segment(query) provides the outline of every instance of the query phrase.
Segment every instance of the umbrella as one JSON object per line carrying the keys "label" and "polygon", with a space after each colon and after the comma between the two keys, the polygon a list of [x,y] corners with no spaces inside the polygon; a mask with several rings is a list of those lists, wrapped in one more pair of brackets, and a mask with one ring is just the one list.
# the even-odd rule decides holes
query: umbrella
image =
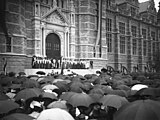
{"label": "umbrella", "polygon": [[118,109],[122,106],[128,103],[128,100],[124,97],[123,97],[116,95],[108,95],[110,94],[106,95],[99,100],[99,102],[103,104],[105,106],[110,106]]}
{"label": "umbrella", "polygon": [[131,90],[131,88],[126,85],[118,85],[116,88],[116,89],[128,91],[129,90]]}
{"label": "umbrella", "polygon": [[55,94],[47,92],[43,92],[40,96],[43,98],[48,98],[57,100],[58,99]]}
{"label": "umbrella", "polygon": [[28,79],[30,80],[25,80],[27,81],[23,82],[21,86],[24,88],[38,88],[40,86],[38,82],[36,80]]}
{"label": "umbrella", "polygon": [[42,111],[38,117],[37,120],[74,120],[74,118],[66,111],[62,109],[58,108],[55,108],[51,109],[47,109]]}
{"label": "umbrella", "polygon": [[47,74],[43,71],[37,71],[36,74],[43,75]]}
{"label": "umbrella", "polygon": [[0,92],[0,101],[10,99],[6,94]]}
{"label": "umbrella", "polygon": [[52,83],[55,83],[59,81],[65,81],[62,79],[54,79]]}
{"label": "umbrella", "polygon": [[24,76],[19,76],[13,80],[12,83],[16,84],[20,84],[29,79],[30,78],[28,78]]}
{"label": "umbrella", "polygon": [[28,98],[37,97],[42,93],[41,89],[35,88],[26,88],[26,89],[19,91],[14,98],[17,102],[19,100],[22,99],[27,100]]}
{"label": "umbrella", "polygon": [[8,115],[2,118],[2,120],[33,120],[34,118],[30,116],[26,115],[28,114],[17,113],[13,113],[13,114]]}
{"label": "umbrella", "polygon": [[160,89],[158,88],[144,88],[140,89],[139,91],[137,91],[135,95],[144,96],[148,96],[156,98],[154,97],[160,97]]}
{"label": "umbrella", "polygon": [[130,103],[122,107],[116,112],[114,116],[114,120],[160,120],[160,113],[159,115],[160,107],[160,102],[155,101],[151,100],[147,99],[149,100],[138,100]]}
{"label": "umbrella", "polygon": [[20,72],[18,73],[21,77],[21,75],[26,75],[26,73],[24,72]]}
{"label": "umbrella", "polygon": [[88,95],[90,96],[95,100],[93,101],[98,102],[99,100],[100,99],[104,96],[101,94],[96,93],[92,93]]}
{"label": "umbrella", "polygon": [[60,108],[64,110],[68,111],[68,109],[66,105],[66,101],[62,100],[62,102],[60,99],[59,101],[55,101],[49,104],[49,105],[46,107],[50,109],[51,108]]}
{"label": "umbrella", "polygon": [[89,105],[95,102],[92,97],[85,93],[76,93],[70,97],[67,102],[71,104],[73,107],[82,106],[88,107]]}
{"label": "umbrella", "polygon": [[148,88],[148,86],[146,85],[141,84],[137,84],[133,86],[132,85],[131,90],[139,90],[143,88]]}
{"label": "umbrella", "polygon": [[77,81],[70,83],[70,91],[77,92],[77,93],[81,93],[84,92],[82,91],[86,89],[85,88],[84,84],[78,81]]}
{"label": "umbrella", "polygon": [[15,108],[19,108],[19,104],[18,104],[11,100],[2,100],[4,101],[0,101],[0,106],[1,110],[0,108],[0,114],[7,113],[12,110],[17,109]]}
{"label": "umbrella", "polygon": [[44,86],[41,88],[44,90],[49,90],[60,89],[55,85],[48,84]]}
{"label": "umbrella", "polygon": [[27,78],[36,80],[40,77],[38,75],[29,75]]}
{"label": "umbrella", "polygon": [[59,89],[61,92],[65,92],[69,90],[69,88],[68,84],[64,81],[59,81],[53,84],[56,85]]}
{"label": "umbrella", "polygon": [[8,87],[8,88],[13,89],[22,89],[21,84],[13,84],[9,86]]}
{"label": "umbrella", "polygon": [[89,92],[89,94],[99,94],[103,96],[104,95],[104,91],[100,88],[93,88],[95,89],[91,89]]}
{"label": "umbrella", "polygon": [[69,98],[73,95],[77,93],[73,92],[69,91],[71,92],[65,92],[61,94],[59,98],[63,100],[67,100],[65,101],[69,100]]}
{"label": "umbrella", "polygon": [[12,82],[14,78],[12,77],[3,77],[2,79],[1,77],[0,83],[2,86],[6,86],[11,85]]}

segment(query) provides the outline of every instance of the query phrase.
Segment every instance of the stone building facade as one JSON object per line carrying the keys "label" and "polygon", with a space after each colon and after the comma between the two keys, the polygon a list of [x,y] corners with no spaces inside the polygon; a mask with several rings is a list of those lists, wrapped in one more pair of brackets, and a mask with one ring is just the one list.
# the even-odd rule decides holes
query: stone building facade
{"label": "stone building facade", "polygon": [[6,58],[7,62],[7,71],[13,71],[17,72],[22,71],[25,69],[31,68],[31,60],[33,55],[44,57],[52,58],[56,57],[71,60],[88,60],[93,61],[94,68],[101,68],[107,65],[119,70],[123,66],[127,68],[130,71],[134,70],[135,66],[143,71],[148,62],[152,60],[152,54],[158,50],[160,39],[160,20],[158,25],[157,14],[153,0],[148,1],[143,3],[139,3],[138,0],[1,0],[0,7],[1,20],[0,35],[0,67],[3,68],[3,58]]}

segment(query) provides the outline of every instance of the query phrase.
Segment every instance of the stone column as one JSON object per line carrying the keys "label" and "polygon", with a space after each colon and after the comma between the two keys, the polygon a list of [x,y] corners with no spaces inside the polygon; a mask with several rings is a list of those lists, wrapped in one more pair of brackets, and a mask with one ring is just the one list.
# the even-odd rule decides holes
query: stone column
{"label": "stone column", "polygon": [[66,58],[66,30],[64,33],[64,58]]}
{"label": "stone column", "polygon": [[119,68],[119,39],[118,35],[119,37],[118,33],[119,35],[118,26],[118,13],[115,13],[114,20],[114,30],[113,34],[115,35],[113,35],[114,41],[114,54],[115,52],[114,59],[114,63],[115,61],[114,66],[115,70],[118,70]]}
{"label": "stone column", "polygon": [[127,44],[127,67],[128,71],[131,71],[132,67],[131,68],[132,65],[131,60],[132,62],[131,52],[132,54],[131,40],[131,29],[130,22],[130,18],[128,18],[127,23],[127,34],[126,38]]}
{"label": "stone column", "polygon": [[138,59],[139,67],[138,65],[139,69],[138,67],[139,71],[140,71],[144,70],[142,68],[143,64],[142,66],[143,61],[142,63],[143,60],[142,57],[142,49],[143,51],[142,47],[143,48],[142,44],[143,46],[142,42],[142,38],[141,25],[140,21],[139,20],[138,27]]}
{"label": "stone column", "polygon": [[151,53],[152,49],[151,36],[150,30],[150,26],[148,26],[148,35],[147,33],[148,37],[147,36],[148,44],[148,62],[151,62],[151,57],[152,51]]}
{"label": "stone column", "polygon": [[67,33],[67,39],[68,43],[67,41],[68,45],[67,43],[68,48],[67,53],[68,55],[66,56],[70,57],[69,53],[70,51],[70,45],[69,47],[70,43],[69,36],[69,30]]}

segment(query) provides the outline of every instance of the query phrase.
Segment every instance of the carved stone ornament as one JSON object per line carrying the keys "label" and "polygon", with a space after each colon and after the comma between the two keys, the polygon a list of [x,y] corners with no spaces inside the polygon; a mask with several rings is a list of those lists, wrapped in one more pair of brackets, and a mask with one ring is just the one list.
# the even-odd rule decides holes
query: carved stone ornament
{"label": "carved stone ornament", "polygon": [[65,23],[61,17],[60,15],[59,15],[55,12],[53,13],[49,16],[46,18],[46,21],[53,23],[60,24],[65,24]]}

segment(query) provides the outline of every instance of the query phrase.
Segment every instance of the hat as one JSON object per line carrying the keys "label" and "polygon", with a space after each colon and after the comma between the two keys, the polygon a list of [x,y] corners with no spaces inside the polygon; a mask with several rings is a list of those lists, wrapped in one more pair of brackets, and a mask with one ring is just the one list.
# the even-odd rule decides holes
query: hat
{"label": "hat", "polygon": [[40,103],[37,101],[32,101],[30,105],[31,108],[34,108],[36,106],[37,107],[41,107],[41,103]]}

